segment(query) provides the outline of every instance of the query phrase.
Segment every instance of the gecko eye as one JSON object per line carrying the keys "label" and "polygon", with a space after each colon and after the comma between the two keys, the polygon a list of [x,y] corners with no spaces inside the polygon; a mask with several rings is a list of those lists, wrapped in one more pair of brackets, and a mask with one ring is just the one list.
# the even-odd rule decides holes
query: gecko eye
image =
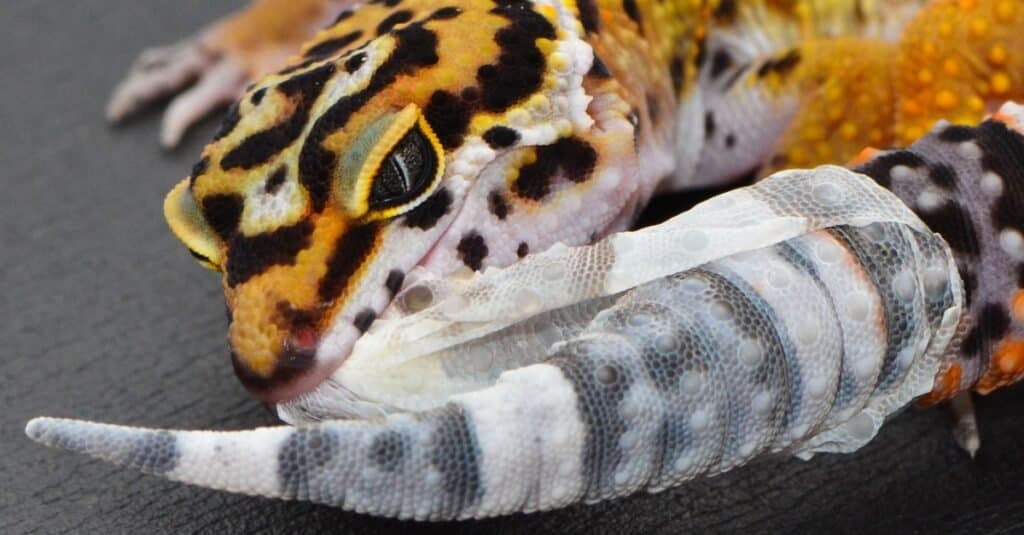
{"label": "gecko eye", "polygon": [[395,207],[418,197],[432,183],[437,172],[438,158],[428,139],[416,126],[408,131],[382,163],[373,179],[373,183],[368,201],[369,209],[376,210]]}
{"label": "gecko eye", "polygon": [[444,151],[437,137],[417,106],[410,104],[397,113],[387,114],[363,129],[346,151],[339,168],[339,198],[352,217],[376,220],[390,218],[413,209],[427,198],[440,181],[444,168]]}

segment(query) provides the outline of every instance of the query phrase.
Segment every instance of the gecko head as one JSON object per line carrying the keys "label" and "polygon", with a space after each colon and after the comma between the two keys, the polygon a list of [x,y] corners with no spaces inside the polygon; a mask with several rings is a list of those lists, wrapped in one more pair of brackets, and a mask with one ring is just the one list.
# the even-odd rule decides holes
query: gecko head
{"label": "gecko head", "polygon": [[[359,337],[401,291],[406,275],[415,268],[445,275],[457,270],[513,263],[531,246],[544,247],[555,241],[582,241],[619,214],[534,227],[522,224],[538,210],[565,200],[564,192],[588,181],[601,148],[573,134],[591,126],[582,79],[590,66],[590,48],[572,32],[557,30],[558,12],[523,2],[470,3],[458,8],[423,2],[423,13],[370,2],[323,31],[288,68],[254,83],[229,111],[226,120],[189,177],[172,190],[165,201],[165,214],[173,231],[201,263],[222,273],[230,321],[228,334],[234,368],[247,390],[266,402],[281,403],[313,391],[341,366]],[[611,147],[632,147],[629,121],[620,120],[627,129],[605,142]],[[516,179],[531,165],[530,175],[517,194]],[[581,212],[586,203],[575,197],[571,208]],[[604,195],[623,196],[606,183]]]}

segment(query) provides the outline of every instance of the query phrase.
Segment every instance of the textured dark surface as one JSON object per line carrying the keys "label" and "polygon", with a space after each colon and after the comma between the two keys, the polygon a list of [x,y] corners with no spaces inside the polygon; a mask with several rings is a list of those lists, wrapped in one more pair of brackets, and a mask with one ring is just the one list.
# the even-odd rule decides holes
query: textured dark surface
{"label": "textured dark surface", "polygon": [[181,149],[167,155],[157,148],[157,113],[149,113],[121,128],[106,128],[101,114],[106,96],[141,47],[176,40],[235,6],[235,2],[96,0],[33,2],[18,0],[0,6],[0,47],[5,54],[0,95],[0,184],[4,185],[0,208],[0,343],[3,367],[0,377],[0,533],[385,533],[389,532],[610,533],[771,532],[1024,533],[1024,390],[1020,387],[979,400],[984,446],[974,463],[955,448],[939,411],[910,411],[889,424],[875,442],[854,455],[775,460],[663,493],[535,515],[520,515],[472,523],[415,525],[344,513],[327,507],[249,498],[174,484],[31,443],[22,433],[25,420],[36,415],[69,416],[149,426],[236,429],[272,423],[272,418],[243,392],[230,370],[224,337],[225,323],[217,277],[198,267],[167,231],[160,212],[162,194],[189,170],[215,125],[209,121],[190,135]]}

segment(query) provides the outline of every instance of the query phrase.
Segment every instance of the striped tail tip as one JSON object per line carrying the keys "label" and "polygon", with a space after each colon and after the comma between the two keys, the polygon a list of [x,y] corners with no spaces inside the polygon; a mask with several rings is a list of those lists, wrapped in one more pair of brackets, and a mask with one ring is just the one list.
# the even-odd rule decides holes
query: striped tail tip
{"label": "striped tail tip", "polygon": [[113,463],[130,467],[149,473],[162,474],[176,468],[180,454],[176,436],[170,431],[126,427],[78,420],[41,417],[28,422],[25,431],[29,438],[45,445],[84,454]]}

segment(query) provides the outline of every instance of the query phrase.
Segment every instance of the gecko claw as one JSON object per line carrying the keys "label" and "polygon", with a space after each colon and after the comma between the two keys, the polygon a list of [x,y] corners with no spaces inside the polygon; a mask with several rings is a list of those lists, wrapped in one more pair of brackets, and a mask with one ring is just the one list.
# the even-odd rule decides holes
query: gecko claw
{"label": "gecko claw", "polygon": [[981,445],[976,415],[970,391],[960,393],[950,400],[949,405],[950,414],[953,420],[953,436],[958,445],[973,459]]}

